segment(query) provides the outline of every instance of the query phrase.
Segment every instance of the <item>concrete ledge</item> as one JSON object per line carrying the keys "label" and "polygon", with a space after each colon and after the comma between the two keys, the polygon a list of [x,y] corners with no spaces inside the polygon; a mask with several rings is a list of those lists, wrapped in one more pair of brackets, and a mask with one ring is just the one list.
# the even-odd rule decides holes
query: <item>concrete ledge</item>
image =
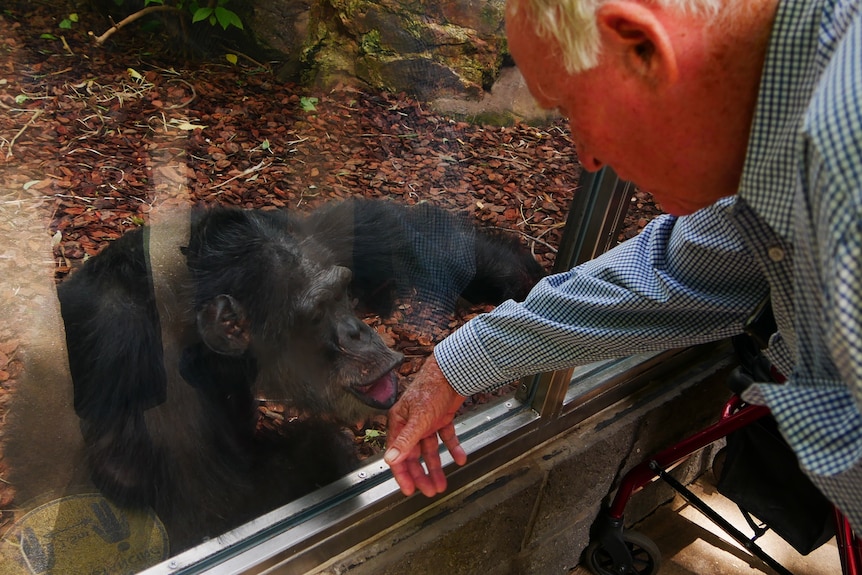
{"label": "concrete ledge", "polygon": [[[674,382],[633,395],[542,444],[474,482],[423,509],[419,513],[363,542],[311,572],[316,575],[437,575],[444,573],[455,575],[534,575],[566,574],[577,565],[580,554],[589,541],[589,531],[595,517],[624,474],[648,456],[716,420],[729,393],[724,385],[727,370],[725,365],[697,381]],[[673,497],[671,489],[655,482],[636,495],[626,509],[626,524],[636,522]],[[711,462],[711,449],[675,468],[674,475],[686,483],[698,476]]]}

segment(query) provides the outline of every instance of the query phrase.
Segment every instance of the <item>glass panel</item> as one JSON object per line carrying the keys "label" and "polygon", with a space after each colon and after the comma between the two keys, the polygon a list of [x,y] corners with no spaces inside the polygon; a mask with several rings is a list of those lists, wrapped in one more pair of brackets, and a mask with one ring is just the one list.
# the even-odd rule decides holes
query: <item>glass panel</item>
{"label": "glass panel", "polygon": [[[501,237],[516,240],[548,272],[578,180],[575,157],[564,122],[503,127],[446,116],[405,95],[348,88],[307,92],[249,61],[181,65],[134,34],[114,33],[109,47],[97,48],[74,20],[60,31],[43,5],[10,6],[0,22],[3,64],[0,125],[0,287],[5,320],[0,330],[0,414],[4,444],[0,473],[1,549],[4,565],[39,572],[84,572],[94,565],[127,573],[173,557],[210,537],[194,555],[199,558],[235,540],[215,537],[238,526],[237,538],[298,525],[328,512],[334,502],[383,485],[387,477],[379,459],[384,430],[382,409],[368,420],[330,423],[332,413],[311,414],[275,387],[250,390],[246,385],[279,350],[277,336],[248,362],[246,322],[276,320],[297,281],[280,292],[277,274],[261,275],[258,266],[206,269],[213,260],[190,248],[201,264],[192,275],[185,267],[181,247],[204,245],[204,228],[189,223],[191,207],[200,204],[283,211],[302,218],[325,205],[357,195],[411,206],[435,205]],[[450,298],[429,308],[411,294],[398,300],[391,314],[360,314],[364,324],[406,359],[397,369],[401,385],[407,385],[435,342],[490,304],[464,305]],[[473,397],[464,410],[465,438],[527,410],[509,407],[516,385],[497,392]],[[442,237],[423,227],[411,241],[421,262],[431,261],[448,273],[449,242],[464,230],[454,223]],[[245,314],[238,298],[214,288],[223,279],[247,280],[255,298],[272,304],[264,318]],[[311,345],[315,309],[295,308],[309,317],[301,337],[290,340],[291,359]],[[55,289],[102,261],[104,268],[70,291],[62,311]],[[389,238],[393,227],[412,221],[406,216],[365,228],[370,238]],[[370,400],[387,399],[377,377],[352,390]],[[319,291],[338,295],[340,274],[322,274]],[[126,237],[112,264],[99,253]],[[187,288],[206,274],[213,295]],[[276,271],[317,273],[292,260]],[[335,243],[354,232],[334,225]],[[287,504],[270,523],[261,528],[271,510]],[[405,270],[403,253],[393,273]],[[240,263],[256,252],[237,252]],[[313,349],[300,358],[312,363]],[[250,233],[237,244],[253,243]]]}
{"label": "glass panel", "polygon": [[[425,503],[421,498],[403,500],[385,465],[373,457],[369,463],[335,483],[252,521],[219,540],[202,545],[173,559],[173,567],[189,573],[208,572],[210,565],[217,572],[247,569],[251,574],[276,564],[291,572],[314,568],[333,556],[362,541],[367,534],[390,526],[404,519]],[[462,444],[471,456],[471,464],[464,468],[456,467],[446,451],[441,455],[453,490],[505,463],[554,433],[575,424],[644,385],[647,379],[644,375],[680,353],[672,351],[660,354],[645,354],[577,367],[570,373],[548,374],[558,378],[565,397],[541,417],[526,398],[549,394],[548,383],[541,380],[518,382],[515,397],[505,396],[467,408],[457,419],[456,429]],[[589,225],[596,230],[604,229],[590,245],[589,238],[580,237],[582,249],[603,251],[599,246],[602,239],[624,233],[621,216],[626,212],[608,206],[630,206],[631,187],[605,172],[605,177],[592,179],[595,184],[585,185],[594,196],[584,203],[592,207],[583,223],[569,224],[578,227]]]}
{"label": "glass panel", "polygon": [[[599,253],[585,244],[608,246],[626,207],[621,196],[577,196],[580,176],[565,121],[499,127],[485,117],[459,118],[432,111],[427,104],[403,94],[338,86],[332,90],[306,90],[278,79],[269,66],[230,52],[182,66],[183,54],[162,50],[163,36],[149,34],[165,22],[142,20],[140,29],[112,28],[108,45],[99,48],[71,14],[58,14],[42,4],[15,3],[0,18],[0,108],[0,298],[5,320],[0,328],[0,558],[14,572],[136,572],[152,564],[201,570],[252,546],[300,544],[311,562],[319,559],[313,545],[372,513],[382,525],[402,517],[383,512],[398,492],[379,456],[385,431],[383,409],[354,418],[354,409],[299,401],[283,384],[301,370],[272,361],[305,362],[323,370],[336,360],[314,347],[318,307],[294,302],[293,289],[304,290],[302,302],[340,300],[345,275],[322,264],[322,252],[355,255],[357,233],[382,249],[404,239],[408,252],[394,252],[392,269],[370,268],[359,302],[370,308],[381,292],[396,297],[390,313],[358,312],[365,329],[344,316],[332,329],[376,337],[405,357],[396,370],[401,387],[408,384],[436,342],[501,297],[493,294],[472,305],[456,300],[470,285],[428,285],[427,263],[450,279],[459,276],[456,265],[476,249],[476,233],[441,214],[455,214],[494,236],[506,255],[514,239],[547,272],[557,267],[566,215],[574,198],[581,232],[576,253]],[[493,453],[542,421],[530,402],[532,383],[519,382],[496,392],[471,397],[458,420],[458,431],[471,453]],[[207,227],[189,215],[198,206],[222,205],[268,212],[255,225],[285,224],[274,236],[294,250],[268,275],[252,260],[261,250],[205,253]],[[439,206],[442,212],[405,211],[356,229],[354,211],[345,219],[311,220],[324,206],[356,196],[417,207]],[[340,400],[387,403],[383,368],[339,396]],[[285,314],[302,325],[289,341],[277,327],[250,349],[248,325],[259,321],[263,334]],[[270,305],[256,316],[235,295],[216,288],[223,279],[241,283],[252,301]],[[100,261],[105,267],[70,291],[62,311],[56,289]],[[237,249],[258,240],[241,225]],[[452,485],[464,484],[477,467],[454,474]],[[122,237],[111,264],[100,253]],[[495,253],[479,260],[484,266],[509,260]],[[200,263],[192,274],[184,264],[188,253]],[[229,255],[238,265],[209,265]],[[80,14],[90,24],[104,21],[93,13]],[[272,220],[275,209],[298,219]],[[562,394],[550,401],[559,413]]]}

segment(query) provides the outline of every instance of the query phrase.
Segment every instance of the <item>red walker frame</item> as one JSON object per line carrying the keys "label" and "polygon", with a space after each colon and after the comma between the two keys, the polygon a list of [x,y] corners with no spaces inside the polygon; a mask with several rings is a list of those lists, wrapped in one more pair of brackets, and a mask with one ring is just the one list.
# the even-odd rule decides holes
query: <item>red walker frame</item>
{"label": "red walker frame", "polygon": [[[598,567],[600,573],[608,573],[642,575],[655,572],[650,569],[654,562],[657,568],[658,558],[647,557],[644,561],[643,553],[650,554],[650,549],[636,549],[651,546],[657,553],[657,548],[647,539],[635,533],[626,533],[623,527],[624,508],[633,494],[657,478],[665,480],[691,504],[707,516],[750,552],[782,575],[787,575],[791,573],[769,556],[749,538],[721,517],[694,494],[668,474],[666,470],[699,450],[737,430],[770,414],[768,407],[745,404],[738,395],[733,395],[725,405],[719,421],[697,433],[662,451],[636,466],[625,475],[612,502],[597,525],[597,535],[584,554],[590,556],[600,550],[608,570]],[[843,575],[862,575],[862,540],[855,535],[847,519],[835,508],[835,526],[837,545],[840,556]],[[591,570],[598,568],[593,564]]]}

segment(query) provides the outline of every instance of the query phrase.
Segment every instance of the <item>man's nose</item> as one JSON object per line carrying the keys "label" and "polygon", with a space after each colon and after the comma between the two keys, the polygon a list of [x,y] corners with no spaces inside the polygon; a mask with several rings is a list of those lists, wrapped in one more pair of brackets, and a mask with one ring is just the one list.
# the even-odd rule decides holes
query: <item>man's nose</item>
{"label": "man's nose", "polygon": [[584,169],[589,172],[597,172],[604,166],[597,158],[590,157],[585,160],[584,158],[579,158],[579,160]]}
{"label": "man's nose", "polygon": [[596,172],[603,167],[604,164],[599,159],[584,151],[582,147],[576,146],[576,151],[579,162],[586,171],[591,172]]}
{"label": "man's nose", "polygon": [[576,139],[574,142],[575,149],[578,160],[582,167],[589,172],[595,172],[602,168],[604,164],[597,158],[591,154],[589,152],[581,142]]}

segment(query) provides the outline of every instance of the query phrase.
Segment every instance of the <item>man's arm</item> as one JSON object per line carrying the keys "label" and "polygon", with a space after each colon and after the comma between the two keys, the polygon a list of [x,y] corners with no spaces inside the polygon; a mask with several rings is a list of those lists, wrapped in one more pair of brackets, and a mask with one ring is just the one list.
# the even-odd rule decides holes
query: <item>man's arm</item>
{"label": "man's arm", "polygon": [[665,216],[651,222],[641,234],[608,252],[565,273],[547,277],[536,286],[523,303],[508,301],[489,313],[478,316],[436,346],[435,355],[443,373],[456,391],[465,397],[527,376],[611,358],[700,344],[741,333],[753,312],[768,298],[768,284],[727,216],[734,202],[730,198],[683,218]]}
{"label": "man's arm", "polygon": [[[653,221],[641,234],[609,252],[566,273],[548,277],[537,285],[523,303],[508,301],[491,312],[475,318],[436,346],[434,354],[402,397],[390,411],[387,460],[404,494],[411,494],[417,489],[430,496],[446,489],[438,452],[438,435],[460,465],[467,459],[454,433],[452,418],[465,397],[532,374],[561,369],[602,359],[701,343],[740,333],[751,314],[768,295],[767,283],[726,217],[733,200],[726,200],[684,218],[664,217]],[[429,471],[423,470],[420,460],[424,459]]]}

